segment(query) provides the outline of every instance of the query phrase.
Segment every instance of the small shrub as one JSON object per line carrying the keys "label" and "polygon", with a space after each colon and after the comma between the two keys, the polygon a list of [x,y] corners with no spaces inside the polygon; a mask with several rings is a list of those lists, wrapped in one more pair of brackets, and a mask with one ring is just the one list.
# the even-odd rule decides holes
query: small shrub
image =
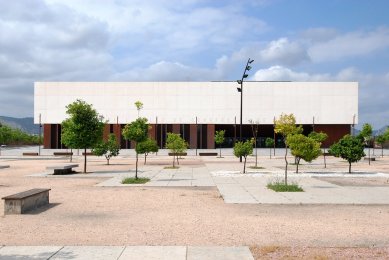
{"label": "small shrub", "polygon": [[146,183],[151,180],[148,178],[139,178],[129,177],[127,178],[126,178],[122,180],[122,184],[142,184]]}
{"label": "small shrub", "polygon": [[267,188],[270,189],[271,189],[277,192],[303,192],[304,190],[299,186],[295,183],[291,184],[286,184],[283,182],[275,181],[277,182],[272,182],[267,184]]}
{"label": "small shrub", "polygon": [[264,167],[258,166],[249,166],[250,169],[266,169]]}
{"label": "small shrub", "polygon": [[168,166],[164,167],[164,169],[179,169],[179,167],[177,166]]}

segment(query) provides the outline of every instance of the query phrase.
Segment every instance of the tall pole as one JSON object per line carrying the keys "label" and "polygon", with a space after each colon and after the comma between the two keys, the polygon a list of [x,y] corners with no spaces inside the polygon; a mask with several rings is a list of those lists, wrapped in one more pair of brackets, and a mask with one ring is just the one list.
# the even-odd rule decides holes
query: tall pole
{"label": "tall pole", "polygon": [[[251,66],[248,64],[250,64],[254,61],[249,58],[246,64],[241,80],[237,80],[238,84],[240,84],[240,88],[237,88],[238,92],[240,92],[241,96],[240,105],[240,142],[243,142],[242,133],[243,114],[243,85],[244,79],[248,77],[248,74],[245,73],[251,69]],[[240,162],[242,162],[242,156],[240,156]]]}
{"label": "tall pole", "polygon": [[41,130],[42,126],[41,121],[41,114],[39,114],[39,135],[38,150],[38,154],[40,157],[41,153]]}

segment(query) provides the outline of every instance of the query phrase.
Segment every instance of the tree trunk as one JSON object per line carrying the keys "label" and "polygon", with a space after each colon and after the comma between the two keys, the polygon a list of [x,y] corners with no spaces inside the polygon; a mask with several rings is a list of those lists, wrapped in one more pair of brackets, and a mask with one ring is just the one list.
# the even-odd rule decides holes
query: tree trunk
{"label": "tree trunk", "polygon": [[86,173],[87,158],[87,151],[88,150],[84,149],[84,173]]}
{"label": "tree trunk", "polygon": [[173,169],[175,166],[175,153],[173,153]]}
{"label": "tree trunk", "polygon": [[349,173],[351,173],[351,162],[349,162]]}
{"label": "tree trunk", "polygon": [[135,179],[138,179],[137,173],[138,169],[138,153],[136,153],[136,170]]}
{"label": "tree trunk", "polygon": [[72,162],[72,150],[71,148],[70,155],[70,162]]}
{"label": "tree trunk", "polygon": [[256,142],[255,145],[255,154],[256,158],[255,165],[256,169],[258,167],[257,164],[257,151]]}
{"label": "tree trunk", "polygon": [[322,150],[324,150],[323,154],[324,160],[324,165],[326,169],[326,161],[325,148]]}
{"label": "tree trunk", "polygon": [[271,150],[273,149],[269,148],[269,150],[270,153],[269,154],[270,156],[269,156],[271,160],[271,156],[272,151]]}
{"label": "tree trunk", "polygon": [[221,152],[221,145],[220,143],[219,150],[219,158],[221,158],[222,157]]}
{"label": "tree trunk", "polygon": [[370,166],[370,159],[371,161],[370,152],[370,144],[369,146],[368,151],[369,160],[368,161]]}
{"label": "tree trunk", "polygon": [[244,160],[244,168],[243,173],[245,173],[246,163],[246,161],[247,157],[245,155]]}
{"label": "tree trunk", "polygon": [[105,155],[105,157],[107,161],[107,165],[109,165],[109,162],[110,158],[109,157]]}
{"label": "tree trunk", "polygon": [[147,154],[145,152],[144,157],[144,165],[146,165],[146,160]]}
{"label": "tree trunk", "polygon": [[287,185],[287,169],[288,167],[287,154],[288,149],[286,144],[285,143],[286,148],[285,149],[285,155],[284,157],[286,165],[285,166],[285,185]]}
{"label": "tree trunk", "polygon": [[296,158],[296,173],[298,173],[299,165],[301,158]]}
{"label": "tree trunk", "polygon": [[177,165],[179,165],[179,156],[177,154],[176,158],[177,162]]}
{"label": "tree trunk", "polygon": [[381,145],[382,155],[381,155],[383,158],[383,153],[384,147],[383,149],[383,144]]}

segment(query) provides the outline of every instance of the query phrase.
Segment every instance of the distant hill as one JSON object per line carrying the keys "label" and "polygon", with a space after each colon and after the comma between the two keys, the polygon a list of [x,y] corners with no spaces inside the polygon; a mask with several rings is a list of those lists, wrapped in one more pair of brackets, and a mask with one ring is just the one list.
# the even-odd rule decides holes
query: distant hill
{"label": "distant hill", "polygon": [[21,118],[17,118],[2,116],[0,116],[0,122],[11,127],[20,129],[28,133],[33,134],[39,134],[39,125],[34,125],[32,117]]}

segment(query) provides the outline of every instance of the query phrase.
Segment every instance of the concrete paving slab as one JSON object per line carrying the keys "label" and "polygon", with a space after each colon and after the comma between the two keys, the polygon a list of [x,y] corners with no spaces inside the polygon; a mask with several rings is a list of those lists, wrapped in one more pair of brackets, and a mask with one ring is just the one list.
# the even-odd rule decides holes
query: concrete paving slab
{"label": "concrete paving slab", "polygon": [[118,259],[122,252],[123,252],[124,248],[123,246],[65,246],[56,254],[50,259],[68,259],[87,260],[91,259],[98,260],[110,260],[110,259],[114,260]]}
{"label": "concrete paving slab", "polygon": [[248,247],[195,247],[189,246],[187,250],[187,260],[254,260],[254,259]]}
{"label": "concrete paving slab", "polygon": [[186,260],[186,252],[187,250],[185,246],[127,246],[124,250],[119,259],[120,260],[172,260],[170,259],[179,260]]}
{"label": "concrete paving slab", "polygon": [[62,248],[61,246],[5,246],[1,248],[0,249],[0,259],[3,260],[17,260],[40,259],[45,260],[50,258]]}

